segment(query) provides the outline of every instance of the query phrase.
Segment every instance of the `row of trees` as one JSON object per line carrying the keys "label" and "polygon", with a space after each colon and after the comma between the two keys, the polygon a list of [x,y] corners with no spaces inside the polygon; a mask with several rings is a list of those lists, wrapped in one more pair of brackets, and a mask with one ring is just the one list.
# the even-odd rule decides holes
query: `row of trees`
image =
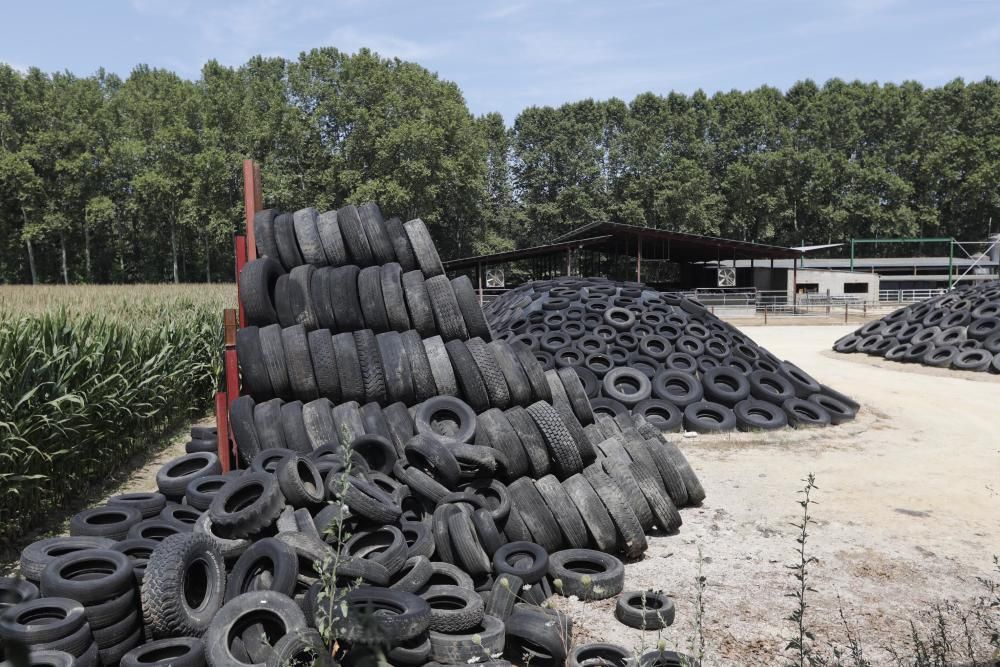
{"label": "row of trees", "polygon": [[290,211],[310,204],[322,209],[375,199],[387,213],[428,221],[444,255],[455,257],[542,242],[588,221],[609,220],[773,243],[828,242],[856,236],[950,235],[962,239],[983,239],[992,217],[1000,218],[1000,85],[992,79],[927,89],[918,84],[798,83],[786,92],[766,87],[745,93],[640,95],[631,102],[587,100],[562,106],[525,109],[508,129],[499,114],[472,117],[457,86],[412,63],[384,59],[364,50],[352,56],[328,47],[304,53],[296,60],[258,57],[235,69],[208,62],[196,82],[140,65],[125,80],[102,71],[91,77],[16,71],[0,64],[0,281],[190,281],[231,278],[231,237],[242,218],[240,160],[249,156],[261,161],[266,204]]}

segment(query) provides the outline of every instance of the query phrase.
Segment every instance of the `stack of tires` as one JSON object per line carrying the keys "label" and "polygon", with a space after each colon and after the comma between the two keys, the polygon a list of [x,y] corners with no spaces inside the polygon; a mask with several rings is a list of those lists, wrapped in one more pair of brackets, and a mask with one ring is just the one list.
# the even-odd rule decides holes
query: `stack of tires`
{"label": "stack of tires", "polygon": [[[618,597],[616,618],[633,627],[652,629],[673,623],[673,603],[659,592],[624,591],[624,560],[642,558],[649,533],[672,534],[681,526],[680,508],[701,503],[705,491],[682,453],[641,415],[595,415],[579,375],[568,368],[545,370],[527,345],[493,339],[480,309],[459,308],[428,330],[376,327],[365,317],[348,325],[334,296],[356,287],[335,280],[315,293],[331,297],[332,328],[307,328],[297,301],[295,323],[256,321],[256,338],[243,332],[237,349],[245,394],[234,402],[229,416],[242,468],[224,473],[206,432],[193,433],[189,453],[164,465],[157,475],[157,492],[119,496],[73,517],[70,536],[36,542],[22,553],[22,573],[46,594],[48,580],[69,582],[50,589],[84,608],[113,600],[130,613],[112,624],[117,642],[104,649],[93,619],[69,658],[85,655],[95,643],[102,665],[179,661],[192,665],[283,664],[307,658],[331,666],[330,644],[336,638],[338,664],[361,666],[381,654],[389,664],[589,664],[598,659],[619,664],[631,653],[615,645],[573,645],[571,618],[542,605],[553,593],[593,600]],[[291,229],[271,215],[282,270],[303,268],[309,294],[322,271],[316,249],[304,249],[296,214]],[[280,313],[284,308],[273,256],[245,269],[267,277],[265,284],[240,278],[241,299],[252,293]],[[0,639],[21,637],[15,624],[40,591],[24,585],[0,620]],[[384,224],[376,206],[367,205],[349,214],[342,209],[324,223],[363,217],[365,233]],[[398,272],[370,262],[400,259],[399,243],[393,255],[373,255],[366,268],[342,273],[360,276],[368,267],[394,277]],[[670,664],[679,655],[655,651],[643,657],[643,665]],[[47,635],[24,643],[53,649]],[[407,323],[417,320],[403,289]],[[436,282],[454,293],[464,290],[451,281]],[[115,587],[126,579],[134,583],[129,592]],[[287,248],[298,242],[298,257]]]}
{"label": "stack of tires", "polygon": [[899,309],[881,319],[870,322],[835,342],[833,350],[843,353],[863,353],[874,356],[880,356],[892,361],[959,370],[1000,373],[1000,282],[994,281],[976,286],[962,286],[941,295]]}
{"label": "stack of tires", "polygon": [[782,361],[734,327],[713,315],[699,303],[681,294],[661,293],[640,283],[615,282],[604,279],[568,277],[527,283],[507,292],[484,308],[488,321],[498,340],[529,348],[544,369],[572,370],[580,376],[595,413],[612,416],[638,414],[664,431],[722,432],[737,429],[748,431],[838,424],[854,418],[860,404],[843,394],[820,383],[791,362]]}

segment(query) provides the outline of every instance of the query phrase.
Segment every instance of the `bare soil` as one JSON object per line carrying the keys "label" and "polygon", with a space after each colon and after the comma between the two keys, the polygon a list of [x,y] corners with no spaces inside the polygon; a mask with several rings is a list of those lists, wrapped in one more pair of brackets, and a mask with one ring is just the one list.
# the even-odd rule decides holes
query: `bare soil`
{"label": "bare soil", "polygon": [[[800,492],[810,471],[817,477],[806,553],[817,560],[809,566],[806,623],[817,639],[817,649],[829,656],[831,643],[844,648],[847,642],[840,609],[873,665],[892,661],[886,645],[906,655],[911,618],[921,633],[931,634],[936,620],[929,617],[935,604],[955,601],[955,608],[942,612],[953,642],[948,664],[969,664],[960,619],[986,591],[977,577],[1000,578],[992,568],[992,556],[1000,553],[1000,440],[997,429],[1000,378],[983,374],[951,372],[828,352],[832,342],[854,327],[747,327],[746,333],[779,356],[793,361],[823,382],[853,396],[865,406],[855,422],[825,429],[683,438],[680,444],[708,493],[702,507],[682,511],[684,525],[676,536],[652,537],[644,559],[626,566],[626,589],[661,589],[675,596],[676,622],[658,635],[669,647],[687,651],[698,635],[695,600],[699,570],[705,579],[702,631],[706,664],[788,664],[784,648],[794,631],[786,619],[796,605],[788,595],[797,583],[786,565],[798,562],[795,522],[801,521]],[[628,629],[613,618],[614,600],[588,604],[559,598],[555,604],[576,617],[575,641],[611,641],[636,649],[657,644],[658,633]],[[978,658],[989,654],[981,628],[971,627]]]}

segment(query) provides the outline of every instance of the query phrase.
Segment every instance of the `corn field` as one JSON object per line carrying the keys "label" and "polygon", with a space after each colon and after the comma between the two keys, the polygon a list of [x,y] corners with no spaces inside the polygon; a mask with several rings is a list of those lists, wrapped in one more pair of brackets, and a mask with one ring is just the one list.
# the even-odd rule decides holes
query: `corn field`
{"label": "corn field", "polygon": [[36,520],[73,499],[79,498],[134,454],[155,444],[166,428],[209,409],[221,365],[221,308],[235,306],[235,286],[155,286],[67,287],[0,287],[0,544],[18,536]]}

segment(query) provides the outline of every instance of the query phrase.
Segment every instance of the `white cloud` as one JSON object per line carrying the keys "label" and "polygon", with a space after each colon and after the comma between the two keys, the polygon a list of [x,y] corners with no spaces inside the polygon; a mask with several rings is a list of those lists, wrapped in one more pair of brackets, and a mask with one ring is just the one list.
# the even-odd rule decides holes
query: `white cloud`
{"label": "white cloud", "polygon": [[28,73],[29,67],[20,63],[3,59],[0,59],[0,63],[6,64],[10,67],[23,75]]}
{"label": "white cloud", "polygon": [[488,20],[498,20],[506,18],[522,12],[527,6],[525,3],[518,2],[502,5],[494,9],[483,14],[482,18]]}

